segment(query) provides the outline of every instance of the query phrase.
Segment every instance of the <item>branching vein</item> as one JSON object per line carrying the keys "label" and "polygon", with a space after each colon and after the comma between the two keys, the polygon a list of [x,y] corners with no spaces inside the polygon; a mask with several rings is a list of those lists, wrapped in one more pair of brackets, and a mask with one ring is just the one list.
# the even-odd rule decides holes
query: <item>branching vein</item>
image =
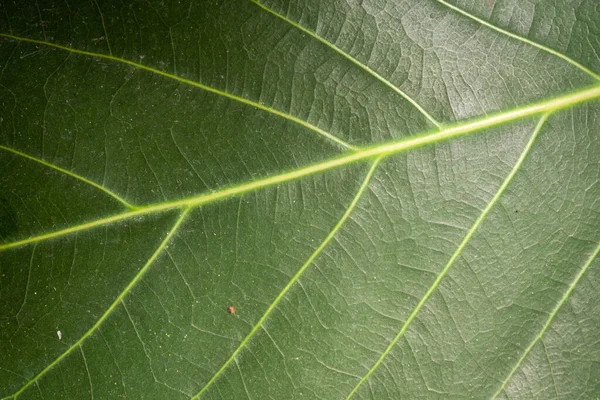
{"label": "branching vein", "polygon": [[134,209],[135,207],[124,199],[115,193],[103,186],[84,177],[62,168],[46,161],[8,147],[0,145],[0,149],[7,151],[43,165],[58,171],[72,177],[98,189],[112,197],[124,205],[127,209]]}
{"label": "branching vein", "polygon": [[502,34],[535,47],[548,53],[560,58],[584,72],[596,80],[600,80],[600,76],[581,64],[569,57],[555,50],[529,39],[518,35],[496,26],[461,9],[451,4],[444,0],[436,0],[441,4],[485,26]]}
{"label": "branching vein", "polygon": [[547,320],[543,327],[523,353],[504,381],[491,398],[495,398],[504,390],[507,384],[518,369],[523,363],[528,354],[533,348],[542,338],[561,308],[568,299],[579,282],[592,263],[600,253],[600,243],[599,243],[576,276],[563,296],[549,315]]}
{"label": "branching vein", "polygon": [[441,128],[441,124],[436,120],[417,102],[398,87],[369,67],[347,53],[340,49],[332,43],[319,36],[315,33],[307,29],[295,22],[262,4],[257,0],[250,0],[255,4],[267,12],[283,20],[303,32],[319,41],[339,54],[384,84],[405,99],[417,109],[434,125]]}
{"label": "branching vein", "polygon": [[156,69],[142,64],[119,57],[72,48],[45,41],[26,38],[4,33],[0,33],[0,37],[51,47],[72,53],[97,58],[108,60],[128,65],[138,69],[153,73],[209,92],[256,108],[267,112],[295,123],[315,132],[340,146],[345,149],[355,149],[355,147],[326,131],[296,117],[273,108],[256,102],[185,78]]}
{"label": "branching vein", "polygon": [[104,321],[110,316],[113,311],[122,301],[125,297],[138,282],[162,252],[177,231],[179,227],[184,220],[190,210],[185,208],[171,229],[152,255],[124,289],[120,293],[113,302],[96,322],[75,342],[42,370],[15,393],[11,397],[15,398],[30,386],[36,382],[53,368],[62,360],[75,350],[79,348],[84,341],[97,330]]}
{"label": "branching vein", "polygon": [[[209,389],[232,363],[237,364],[237,357],[250,342],[292,287],[336,235],[350,216],[364,193],[380,162],[387,157],[401,152],[482,131],[498,125],[532,117],[539,117],[539,121],[517,162],[490,201],[467,232],[459,245],[394,337],[376,361],[346,397],[351,398],[377,369],[404,334],[445,277],[522,166],[544,124],[552,112],[600,98],[600,84],[548,100],[526,105],[499,113],[443,127],[422,106],[396,86],[372,69],[322,37],[255,0],[250,0],[262,9],[322,43],[369,74],[401,96],[421,112],[438,129],[407,138],[367,147],[358,148],[333,135],[294,116],[254,101],[172,74],[122,58],[113,56],[101,10],[95,0],[101,18],[110,55],[75,49],[49,42],[0,33],[0,37],[54,48],[75,54],[113,61],[189,85],[272,114],[308,129],[332,142],[349,152],[314,164],[283,173],[245,182],[188,198],[151,204],[139,207],[132,205],[115,193],[100,184],[43,160],[0,144],[0,149],[36,162],[79,180],[109,195],[127,208],[125,212],[56,231],[0,245],[0,251],[47,240],[117,222],[134,217],[177,209],[181,210],[179,217],[151,256],[95,323],[76,341],[10,397],[15,398],[37,382],[72,352],[79,349],[85,364],[91,391],[92,383],[82,345],[106,320],[140,280],[170,242],[188,214],[193,208],[359,162],[370,162],[370,168],[356,194],[339,220],[315,250],[294,274],[225,362],[191,399],[196,399]],[[526,349],[493,396],[498,396],[521,366],[531,350],[540,341],[563,305],[600,252],[600,242],[589,257],[549,316],[545,324]],[[441,4],[489,28],[560,58],[599,81],[600,76],[576,61],[557,51],[493,25],[443,0],[436,0]]]}
{"label": "branching vein", "polygon": [[508,175],[495,194],[471,227],[457,248],[431,285],[411,313],[395,337],[393,338],[377,360],[361,379],[348,395],[346,399],[350,399],[369,378],[381,364],[396,344],[404,335],[414,319],[444,278],[471,238],[481,225],[486,217],[500,198],[516,174],[520,169],[525,159],[529,153],[543,125],[550,114],[545,114],[541,118],[518,160]]}
{"label": "branching vein", "polygon": [[348,207],[340,219],[326,237],[308,259],[298,270],[269,306],[261,317],[246,336],[221,367],[192,399],[196,399],[212,385],[215,381],[232,362],[236,360],[237,355],[242,351],[251,339],[264,323],[293,285],[297,282],[300,277],[333,238],[351,214],[353,210],[365,191],[371,178],[376,170],[381,158],[377,158],[372,164],[359,189]]}
{"label": "branching vein", "polygon": [[336,168],[378,157],[386,157],[401,152],[437,143],[446,140],[482,131],[488,128],[513,121],[570,107],[588,101],[600,98],[600,85],[549,100],[510,110],[505,112],[482,118],[451,125],[441,130],[408,138],[368,147],[311,165],[277,175],[267,177],[224,188],[220,190],[184,199],[159,203],[138,207],[134,210],[74,226],[61,230],[0,245],[0,251],[7,249],[54,238],[103,225],[120,221],[132,217],[185,207],[196,207],[246,193],[330,170]]}

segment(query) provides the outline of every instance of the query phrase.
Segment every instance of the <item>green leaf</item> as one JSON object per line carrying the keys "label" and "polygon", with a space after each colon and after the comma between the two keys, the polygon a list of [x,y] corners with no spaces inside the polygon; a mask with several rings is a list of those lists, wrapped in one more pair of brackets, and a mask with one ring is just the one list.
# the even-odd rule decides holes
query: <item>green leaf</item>
{"label": "green leaf", "polygon": [[181,399],[354,398],[593,398],[600,392],[600,133],[600,10],[595,1],[425,0],[345,2],[294,1],[166,1],[4,1],[0,6],[0,399],[109,398]]}

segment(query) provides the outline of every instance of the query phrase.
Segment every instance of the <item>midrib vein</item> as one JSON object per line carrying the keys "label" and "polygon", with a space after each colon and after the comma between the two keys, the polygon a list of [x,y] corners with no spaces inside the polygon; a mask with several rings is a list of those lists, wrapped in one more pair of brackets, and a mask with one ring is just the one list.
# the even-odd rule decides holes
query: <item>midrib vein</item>
{"label": "midrib vein", "polygon": [[548,53],[560,58],[584,72],[596,80],[600,80],[600,76],[571,58],[551,48],[526,38],[503,29],[469,13],[462,9],[451,4],[444,0],[437,0],[437,2],[455,11],[460,14],[504,35],[528,44]]}
{"label": "midrib vein", "polygon": [[492,198],[467,232],[463,239],[448,261],[437,276],[406,320],[398,332],[371,367],[360,380],[348,395],[346,399],[350,399],[369,378],[382,363],[393,348],[404,335],[417,315],[439,285],[448,272],[454,264],[456,260],[462,253],[465,247],[476,232],[502,195],[522,165],[549,115],[548,113],[541,117],[519,158],[509,173]]}
{"label": "midrib vein", "polygon": [[563,296],[549,315],[544,325],[538,334],[534,338],[530,344],[525,350],[517,362],[501,385],[493,395],[492,399],[496,398],[504,389],[514,374],[522,364],[529,353],[533,348],[542,338],[561,308],[571,295],[573,291],[593,262],[600,253],[600,241],[594,250],[569,286],[569,287]]}
{"label": "midrib vein", "polygon": [[417,102],[398,87],[393,84],[388,80],[372,69],[338,47],[315,33],[305,28],[301,25],[295,22],[273,10],[256,0],[249,0],[253,3],[270,14],[282,20],[320,42],[375,78],[382,83],[409,102],[413,106],[423,114],[431,123],[439,128],[443,125],[436,120]]}
{"label": "midrib vein", "polygon": [[381,160],[381,157],[372,162],[371,166],[356,194],[340,219],[325,238],[307,260],[292,277],[276,297],[261,317],[221,367],[215,373],[200,390],[196,395],[192,396],[192,400],[196,399],[206,391],[236,358],[238,354],[242,351],[250,340],[262,326],[266,320],[277,306],[292,286],[297,282],[300,277],[333,238],[351,214],[367,187]]}
{"label": "midrib vein", "polygon": [[189,212],[189,208],[183,210],[178,218],[168,233],[148,260],[128,284],[119,294],[98,320],[75,342],[66,350],[62,353],[16,392],[9,396],[4,399],[15,398],[26,390],[30,386],[43,376],[54,367],[62,360],[79,347],[89,336],[95,332],[98,328],[108,317],[137,283],[164,249],[174,235]]}
{"label": "midrib vein", "polygon": [[131,66],[132,67],[159,75],[178,82],[201,89],[206,91],[250,106],[272,114],[302,126],[324,137],[345,149],[355,149],[356,147],[329,133],[301,119],[254,101],[203,84],[129,60],[115,56],[76,49],[50,42],[22,37],[4,33],[0,33],[0,37],[4,37],[18,41],[31,43],[55,48],[75,54],[108,60]]}
{"label": "midrib vein", "polygon": [[600,98],[600,85],[545,101],[517,108],[490,116],[448,126],[441,130],[364,148],[302,168],[256,180],[243,183],[225,188],[215,192],[208,193],[185,199],[159,203],[138,207],[132,211],[119,214],[45,234],[0,245],[0,251],[6,249],[53,238],[137,216],[165,211],[177,208],[188,207],[192,208],[275,185],[298,179],[350,164],[367,160],[371,158],[384,157],[431,144],[477,132],[505,123],[566,108],[588,101]]}

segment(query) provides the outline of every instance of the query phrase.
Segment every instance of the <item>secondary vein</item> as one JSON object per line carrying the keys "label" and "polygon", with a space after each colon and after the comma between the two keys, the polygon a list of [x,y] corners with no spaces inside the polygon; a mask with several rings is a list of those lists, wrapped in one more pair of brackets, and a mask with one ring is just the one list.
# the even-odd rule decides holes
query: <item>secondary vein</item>
{"label": "secondary vein", "polygon": [[124,298],[143,276],[172,238],[187,215],[190,209],[184,209],[177,220],[164,239],[144,265],[133,278],[129,283],[119,294],[112,303],[97,321],[93,324],[91,328],[87,331],[75,342],[29,381],[20,389],[8,398],[13,397],[15,398],[43,376],[61,361],[80,346],[91,334],[95,332],[98,328],[108,317],[117,306],[121,303]]}
{"label": "secondary vein", "polygon": [[540,331],[526,349],[501,385],[491,398],[495,398],[503,391],[506,385],[523,362],[529,353],[533,348],[542,338],[561,308],[570,296],[581,279],[592,263],[600,253],[600,241],[584,265],[578,273],[561,299],[557,304],[550,314],[546,322]]}
{"label": "secondary vein", "polygon": [[448,261],[418,303],[402,326],[397,334],[391,341],[376,361],[360,380],[348,395],[346,399],[350,399],[369,378],[381,364],[396,344],[404,335],[419,312],[434,292],[462,252],[469,241],[481,225],[486,217],[500,198],[522,165],[525,159],[529,153],[543,125],[550,114],[544,114],[540,119],[522,153],[510,172],[490,201],[468,231],[459,245]]}
{"label": "secondary vein", "polygon": [[6,146],[0,145],[0,149],[13,153],[22,157],[58,171],[72,177],[98,189],[117,200],[124,205],[127,209],[134,209],[135,206],[131,204],[121,197],[115,193],[103,186],[91,180],[65,169],[48,162],[44,160],[40,159]]}
{"label": "secondary vein", "polygon": [[120,57],[76,49],[45,41],[27,38],[4,33],[0,33],[0,37],[51,47],[75,54],[83,55],[112,61],[128,65],[138,69],[156,74],[218,95],[259,109],[293,122],[315,132],[342,147],[352,150],[357,148],[330,133],[307,122],[291,115],[251,100],[200,83],[132,61]]}
{"label": "secondary vein", "polygon": [[255,334],[262,326],[266,320],[293,285],[297,282],[300,277],[333,238],[348,218],[362,196],[368,185],[382,158],[377,158],[372,164],[362,183],[353,199],[340,219],[322,242],[292,277],[269,306],[261,317],[231,355],[225,362],[207,382],[196,395],[192,396],[192,400],[196,399],[211,386],[226,368],[235,360],[237,356]]}
{"label": "secondary vein", "polygon": [[423,114],[431,123],[439,128],[439,127],[443,126],[435,119],[417,102],[398,87],[393,84],[374,70],[359,61],[330,42],[319,36],[315,33],[264,5],[257,0],[250,0],[251,2],[256,4],[260,8],[282,20],[317,40],[333,50],[387,86],[406,100]]}
{"label": "secondary vein", "polygon": [[460,14],[504,35],[535,47],[562,59],[589,75],[596,80],[600,80],[600,76],[581,64],[567,56],[551,48],[526,38],[503,29],[492,24],[467,12],[462,9],[451,4],[444,0],[436,0],[441,4],[455,11]]}

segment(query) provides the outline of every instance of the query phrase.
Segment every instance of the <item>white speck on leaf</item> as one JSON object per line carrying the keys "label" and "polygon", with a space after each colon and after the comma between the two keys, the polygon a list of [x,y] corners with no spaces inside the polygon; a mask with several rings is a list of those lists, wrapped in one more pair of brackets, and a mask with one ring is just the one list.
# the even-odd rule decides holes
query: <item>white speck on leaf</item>
{"label": "white speck on leaf", "polygon": [[62,338],[62,333],[59,329],[57,332],[58,339],[61,340]]}

